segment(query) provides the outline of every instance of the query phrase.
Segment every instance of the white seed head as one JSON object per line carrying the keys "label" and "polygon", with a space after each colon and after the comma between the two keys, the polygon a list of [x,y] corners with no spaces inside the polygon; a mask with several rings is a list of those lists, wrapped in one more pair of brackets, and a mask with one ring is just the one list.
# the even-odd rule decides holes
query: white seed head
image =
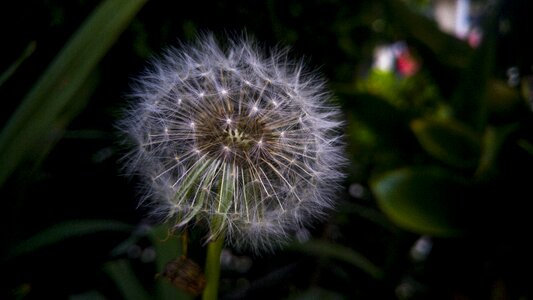
{"label": "white seed head", "polygon": [[304,71],[302,64],[289,60],[285,50],[271,50],[267,58],[249,39],[229,40],[226,48],[220,47],[212,36],[204,36],[197,44],[169,50],[138,79],[133,91],[134,104],[120,125],[137,144],[129,157],[128,166],[131,171],[144,177],[149,191],[145,197],[156,215],[176,222],[176,226],[181,227],[193,222],[206,224],[209,229],[208,241],[224,233],[230,245],[252,249],[258,252],[272,249],[286,241],[304,226],[321,217],[333,205],[332,197],[344,175],[340,170],[344,162],[340,132],[339,110],[327,102],[330,94],[324,90],[324,82],[312,73]]}

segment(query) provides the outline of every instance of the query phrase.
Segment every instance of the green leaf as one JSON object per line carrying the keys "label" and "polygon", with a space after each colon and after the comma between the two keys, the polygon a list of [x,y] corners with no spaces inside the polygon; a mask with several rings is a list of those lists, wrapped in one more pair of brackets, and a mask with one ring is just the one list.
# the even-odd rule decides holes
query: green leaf
{"label": "green leaf", "polygon": [[519,139],[517,142],[518,146],[519,146],[532,156],[533,156],[533,145],[532,143],[525,139]]}
{"label": "green leaf", "polygon": [[488,126],[486,129],[482,139],[482,148],[480,160],[476,172],[475,176],[477,180],[484,180],[497,173],[497,162],[503,146],[508,136],[518,128],[518,124],[513,124],[511,125],[496,127]]}
{"label": "green leaf", "polygon": [[[158,272],[161,273],[164,269],[167,263],[174,260],[183,254],[182,248],[182,242],[179,236],[176,236],[168,226],[163,224],[153,228],[149,233],[149,237],[153,244],[156,252],[156,267]],[[168,282],[162,278],[158,278],[156,288],[158,299],[165,300],[187,299],[191,299],[190,296],[174,287]]]}
{"label": "green leaf", "polygon": [[40,164],[47,156],[53,148],[57,140],[63,135],[66,125],[72,121],[85,107],[89,101],[99,81],[99,74],[96,72],[92,72],[87,78],[84,83],[80,86],[76,92],[77,100],[70,103],[72,104],[67,107],[57,116],[55,121],[50,126],[50,130],[54,133],[50,135],[48,140],[41,141],[38,148],[32,149],[28,149],[26,155],[31,155],[32,162],[36,165]]}
{"label": "green leaf", "polygon": [[471,168],[476,167],[480,159],[481,143],[481,138],[476,132],[464,125],[451,119],[444,120],[424,119],[416,119],[411,122],[411,127],[421,146],[430,154],[434,157],[454,167],[467,168]]}
{"label": "green leaf", "polygon": [[101,3],[81,27],[67,43],[23,100],[21,104],[0,134],[0,187],[22,161],[32,160],[32,149],[40,149],[39,145],[54,139],[51,135],[54,124],[61,113],[70,106],[77,105],[76,102],[86,100],[77,97],[77,93],[84,84],[97,65],[145,2],[147,0],[108,0]]}
{"label": "green leaf", "polygon": [[468,184],[456,176],[438,168],[430,167],[419,167],[417,168],[404,168],[390,171],[370,181],[370,187],[377,200],[380,207],[387,216],[400,227],[417,233],[438,236],[455,236],[463,234],[469,227],[469,221],[473,212],[473,201],[469,198],[471,190]]}
{"label": "green leaf", "polygon": [[351,113],[360,121],[363,122],[374,132],[380,137],[380,142],[395,144],[396,145],[401,144],[409,138],[409,130],[407,126],[407,117],[405,113],[392,105],[383,98],[369,93],[353,93],[350,95],[346,95],[345,105],[344,110]]}
{"label": "green leaf", "polygon": [[32,40],[28,45],[23,52],[5,71],[1,73],[0,78],[0,87],[9,79],[26,60],[32,55],[35,50],[36,46],[36,42]]}
{"label": "green leaf", "polygon": [[8,255],[8,259],[14,258],[23,255],[39,250],[42,248],[64,241],[66,239],[91,234],[108,231],[115,232],[128,232],[133,230],[133,226],[121,222],[109,220],[78,220],[74,221],[69,221],[55,225],[35,235],[20,243],[12,248]]}
{"label": "green leaf", "polygon": [[114,282],[119,290],[121,294],[123,299],[128,300],[146,300],[153,299],[143,287],[141,283],[135,274],[129,261],[124,259],[120,260],[114,261],[107,263],[104,267],[104,269]]}
{"label": "green leaf", "polygon": [[485,20],[486,23],[483,29],[483,40],[481,44],[475,51],[467,67],[460,75],[460,81],[459,85],[455,90],[451,100],[451,105],[457,119],[467,124],[479,132],[482,132],[487,122],[488,114],[488,101],[489,84],[493,72],[496,59],[496,48],[498,30],[499,14],[498,8],[503,1],[495,1],[495,5],[488,11]]}
{"label": "green leaf", "polygon": [[376,279],[381,279],[384,274],[382,270],[361,254],[347,247],[341,245],[320,240],[311,240],[301,244],[294,244],[290,249],[317,256],[337,259],[346,262],[359,268],[371,276]]}
{"label": "green leaf", "polygon": [[492,79],[488,82],[487,91],[487,102],[488,110],[491,115],[491,119],[494,118],[498,120],[509,120],[516,119],[516,115],[522,107],[522,100],[518,91],[510,86],[505,82],[501,80]]}

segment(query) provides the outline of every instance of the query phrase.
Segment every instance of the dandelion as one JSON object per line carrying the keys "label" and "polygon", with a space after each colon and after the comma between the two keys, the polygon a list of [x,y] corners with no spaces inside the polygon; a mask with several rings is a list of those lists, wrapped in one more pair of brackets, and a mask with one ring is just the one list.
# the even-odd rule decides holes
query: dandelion
{"label": "dandelion", "polygon": [[270,250],[285,242],[304,227],[323,216],[333,204],[332,196],[343,176],[340,170],[343,160],[339,129],[341,123],[338,109],[327,102],[330,97],[324,82],[313,73],[305,70],[301,62],[289,60],[286,50],[271,50],[268,55],[248,38],[228,40],[226,47],[221,47],[212,35],[203,36],[196,44],[168,50],[164,56],[153,63],[137,81],[133,91],[134,103],[121,125],[136,144],[128,160],[130,170],[142,176],[146,183],[148,192],[143,203],[148,203],[156,216],[174,223],[179,229],[189,224],[203,224],[208,231],[207,242],[223,237],[230,245],[259,252]]}

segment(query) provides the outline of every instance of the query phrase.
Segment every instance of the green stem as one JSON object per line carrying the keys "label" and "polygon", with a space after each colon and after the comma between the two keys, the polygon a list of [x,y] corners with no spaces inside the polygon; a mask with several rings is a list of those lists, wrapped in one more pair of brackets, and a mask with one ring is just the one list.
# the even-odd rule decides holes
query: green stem
{"label": "green stem", "polygon": [[224,238],[220,235],[217,239],[212,241],[208,243],[206,262],[205,267],[206,285],[202,297],[203,300],[216,300],[218,296],[218,292],[220,272],[220,257],[224,242]]}
{"label": "green stem", "polygon": [[220,273],[220,257],[224,242],[225,230],[225,216],[233,200],[235,181],[234,183],[235,177],[230,174],[236,174],[235,166],[230,164],[224,164],[222,167],[222,176],[220,180],[219,202],[217,208],[216,214],[212,216],[210,227],[211,236],[213,239],[208,245],[207,250],[207,254],[205,266],[206,286],[204,290],[202,300],[216,300],[218,297],[218,292]]}

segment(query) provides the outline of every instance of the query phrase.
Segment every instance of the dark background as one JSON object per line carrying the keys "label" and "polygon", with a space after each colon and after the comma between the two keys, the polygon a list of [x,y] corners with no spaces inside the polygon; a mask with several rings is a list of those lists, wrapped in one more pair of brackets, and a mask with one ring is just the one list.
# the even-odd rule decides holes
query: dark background
{"label": "dark background", "polygon": [[[51,138],[19,150],[27,154],[0,188],[1,299],[133,299],[122,287],[140,284],[152,300],[166,298],[156,286],[165,280],[153,278],[161,269],[154,260],[165,245],[154,245],[152,221],[145,219],[146,212],[137,207],[137,181],[124,176],[119,161],[125,151],[114,127],[126,106],[130,80],[142,71],[148,59],[180,41],[193,41],[198,33],[211,31],[220,37],[245,31],[266,46],[290,46],[294,58],[304,56],[309,67],[318,69],[329,81],[329,85],[347,120],[346,130],[347,154],[351,161],[337,207],[330,217],[310,230],[312,246],[294,244],[273,253],[260,256],[228,250],[222,273],[220,296],[226,299],[532,299],[531,214],[527,206],[532,199],[533,140],[531,107],[533,83],[532,1],[470,1],[477,9],[472,20],[484,32],[481,44],[474,47],[439,30],[432,16],[433,1],[370,1],[154,1],[145,4],[93,69],[86,103],[68,104],[50,131]],[[0,71],[7,70],[29,48],[31,53],[0,86],[0,128],[5,125],[58,53],[98,5],[99,1],[32,1],[1,4],[0,20],[2,35]],[[375,47],[403,41],[417,66],[415,74],[403,74],[397,69],[377,72],[373,66]],[[205,250],[201,245],[201,230],[191,231],[190,258],[202,264]],[[358,255],[379,268],[379,272],[368,271]],[[114,273],[117,262],[128,265]],[[42,103],[54,103],[44,95]],[[430,246],[426,251],[414,245]],[[387,182],[396,178],[400,183]]]}

